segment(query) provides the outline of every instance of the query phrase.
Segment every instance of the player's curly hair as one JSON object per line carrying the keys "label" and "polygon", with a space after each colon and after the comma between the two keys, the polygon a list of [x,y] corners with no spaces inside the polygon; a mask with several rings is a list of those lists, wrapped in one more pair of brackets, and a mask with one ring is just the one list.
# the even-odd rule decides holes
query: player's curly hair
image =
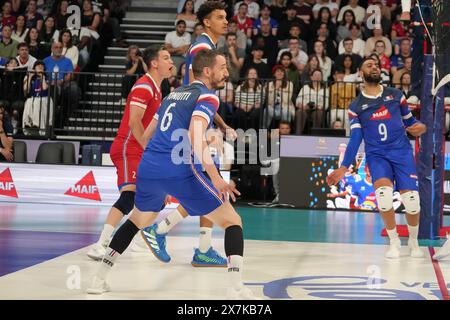
{"label": "player's curly hair", "polygon": [[220,2],[216,1],[207,1],[200,6],[197,12],[197,18],[200,24],[204,25],[204,24],[203,20],[210,17],[210,14],[215,10],[224,10],[226,9],[224,4]]}

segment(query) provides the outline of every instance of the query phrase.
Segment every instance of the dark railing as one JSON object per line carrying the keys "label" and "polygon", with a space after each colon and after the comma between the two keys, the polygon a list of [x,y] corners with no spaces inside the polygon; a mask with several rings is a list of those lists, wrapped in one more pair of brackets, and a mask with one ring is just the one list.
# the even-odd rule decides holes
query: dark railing
{"label": "dark railing", "polygon": [[[123,114],[127,94],[138,76],[128,76],[124,74],[78,73],[65,77],[61,74],[49,73],[45,75],[47,87],[38,88],[39,83],[43,86],[42,81],[35,83],[31,90],[24,91],[24,78],[39,76],[30,72],[2,71],[0,81],[0,98],[11,118],[16,137],[62,138],[67,137],[85,139],[101,139],[112,140],[115,136]],[[271,79],[259,79],[255,81],[243,80],[235,84],[227,82],[226,87],[218,92],[221,102],[219,112],[225,120],[235,128],[248,129],[277,128],[281,120],[291,123],[292,133],[301,134],[311,134],[314,128],[344,128],[349,135],[349,123],[347,111],[349,105],[359,92],[360,83],[336,82],[332,83],[320,82],[303,83],[295,85],[288,81],[278,81]]]}

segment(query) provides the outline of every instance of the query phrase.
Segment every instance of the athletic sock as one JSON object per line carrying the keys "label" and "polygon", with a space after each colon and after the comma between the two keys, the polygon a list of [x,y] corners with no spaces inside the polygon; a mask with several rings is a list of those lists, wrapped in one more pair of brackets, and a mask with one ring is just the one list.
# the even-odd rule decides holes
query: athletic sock
{"label": "athletic sock", "polygon": [[177,224],[182,220],[184,219],[184,218],[178,210],[174,210],[174,211],[170,213],[167,217],[158,224],[156,231],[159,234],[163,234],[167,233]]}
{"label": "athletic sock", "polygon": [[101,279],[105,280],[109,272],[113,266],[115,262],[120,255],[117,251],[109,247],[108,247],[106,251],[106,253],[102,260],[101,264],[97,273],[97,276]]}
{"label": "athletic sock", "polygon": [[418,236],[419,225],[415,226],[412,226],[408,225],[409,239],[410,240],[417,240]]}
{"label": "athletic sock", "polygon": [[389,238],[391,241],[394,240],[398,239],[398,236],[397,229],[395,228],[391,230],[390,230],[386,228]]}
{"label": "athletic sock", "polygon": [[105,223],[99,239],[98,242],[101,245],[105,247],[107,247],[109,243],[111,237],[115,229],[112,225],[106,224]]}
{"label": "athletic sock", "polygon": [[230,282],[231,285],[234,289],[239,290],[243,287],[242,278],[243,257],[238,255],[232,255],[228,257],[228,271]]}
{"label": "athletic sock", "polygon": [[212,228],[204,227],[200,227],[199,244],[199,249],[201,253],[206,253],[209,249],[211,246]]}

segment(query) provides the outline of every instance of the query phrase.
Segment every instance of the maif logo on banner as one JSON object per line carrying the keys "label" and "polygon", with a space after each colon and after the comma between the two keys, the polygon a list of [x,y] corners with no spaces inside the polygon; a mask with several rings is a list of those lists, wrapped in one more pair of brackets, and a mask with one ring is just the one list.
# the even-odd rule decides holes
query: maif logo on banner
{"label": "maif logo on banner", "polygon": [[92,171],[89,171],[82,179],[73,186],[66,191],[65,195],[73,196],[97,201],[101,201],[101,199],[99,191]]}
{"label": "maif logo on banner", "polygon": [[0,195],[5,196],[16,198],[18,198],[18,196],[12,177],[11,173],[9,168],[8,168],[4,170],[4,171],[0,173]]}

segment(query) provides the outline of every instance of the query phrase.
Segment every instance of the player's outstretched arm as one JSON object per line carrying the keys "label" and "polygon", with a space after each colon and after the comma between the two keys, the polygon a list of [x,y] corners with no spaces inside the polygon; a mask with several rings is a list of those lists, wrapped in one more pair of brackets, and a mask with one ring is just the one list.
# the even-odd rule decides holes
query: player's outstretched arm
{"label": "player's outstretched arm", "polygon": [[228,193],[234,202],[236,201],[235,194],[240,195],[238,190],[223,180],[218,171],[211,156],[206,138],[206,131],[208,127],[208,121],[201,116],[192,116],[192,117],[189,129],[189,137],[195,155],[200,161],[211,179],[211,181],[215,187],[226,200]]}

